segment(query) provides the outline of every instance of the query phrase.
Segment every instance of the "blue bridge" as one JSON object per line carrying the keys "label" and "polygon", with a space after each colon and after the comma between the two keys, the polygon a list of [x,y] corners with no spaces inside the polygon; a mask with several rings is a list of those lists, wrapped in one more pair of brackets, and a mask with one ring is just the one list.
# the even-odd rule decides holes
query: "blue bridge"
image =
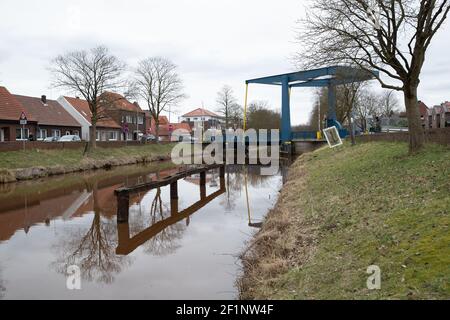
{"label": "blue bridge", "polygon": [[351,83],[371,80],[377,78],[380,74],[376,71],[371,71],[343,66],[332,66],[323,68],[264,77],[246,81],[246,86],[245,109],[247,108],[248,94],[248,88],[249,84],[254,84],[275,85],[281,87],[282,108],[281,143],[287,145],[294,141],[318,141],[317,132],[292,132],[291,121],[291,111],[290,100],[291,90],[295,88],[328,87],[328,104],[327,127],[331,127],[336,126],[342,137],[346,137],[348,133],[337,120],[336,109],[336,86]]}

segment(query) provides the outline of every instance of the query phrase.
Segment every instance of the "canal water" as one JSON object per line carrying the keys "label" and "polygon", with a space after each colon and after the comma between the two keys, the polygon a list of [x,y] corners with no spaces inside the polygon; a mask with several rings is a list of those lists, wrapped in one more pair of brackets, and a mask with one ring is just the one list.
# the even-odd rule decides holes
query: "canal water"
{"label": "canal water", "polygon": [[[129,222],[125,228],[116,222],[117,204],[114,189],[164,178],[185,169],[164,163],[156,165],[119,167],[111,170],[81,173],[28,182],[0,186],[0,299],[235,299],[238,293],[235,282],[240,272],[240,262],[238,257],[262,220],[275,203],[282,184],[284,168],[275,176],[262,176],[258,166],[227,166],[225,172],[225,189],[221,188],[219,169],[207,173],[206,180],[207,201],[201,199],[198,175],[178,181],[179,197],[178,207],[181,212],[195,204],[200,208],[176,223],[171,224],[170,187],[133,194],[130,198]],[[68,290],[67,285],[68,267],[76,265],[81,272],[81,290]]]}

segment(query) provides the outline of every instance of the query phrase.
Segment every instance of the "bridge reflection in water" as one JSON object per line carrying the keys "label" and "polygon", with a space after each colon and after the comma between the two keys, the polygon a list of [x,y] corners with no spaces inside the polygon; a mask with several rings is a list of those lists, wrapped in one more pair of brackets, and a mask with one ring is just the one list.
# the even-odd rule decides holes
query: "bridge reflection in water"
{"label": "bridge reflection in water", "polygon": [[[162,232],[169,227],[185,219],[189,219],[189,217],[215,199],[226,192],[225,181],[225,165],[214,165],[212,166],[204,166],[192,169],[189,169],[159,181],[153,181],[149,183],[145,183],[132,187],[122,188],[115,191],[117,198],[117,206],[118,210],[117,215],[118,244],[116,251],[116,255],[128,255],[142,245]],[[170,217],[154,223],[149,227],[131,238],[130,233],[129,213],[130,205],[130,195],[140,192],[158,189],[170,184]],[[178,200],[178,181],[197,174],[201,175],[200,176],[199,190],[201,199],[186,209],[179,211]],[[206,173],[211,170],[215,170],[219,167],[220,185],[219,190],[209,195],[206,194]]]}

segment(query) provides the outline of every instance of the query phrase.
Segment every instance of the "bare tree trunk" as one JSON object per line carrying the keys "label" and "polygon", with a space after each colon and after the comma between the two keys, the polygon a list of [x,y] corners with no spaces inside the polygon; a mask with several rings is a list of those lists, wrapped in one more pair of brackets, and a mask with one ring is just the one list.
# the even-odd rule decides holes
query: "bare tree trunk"
{"label": "bare tree trunk", "polygon": [[352,121],[351,112],[349,111],[347,111],[347,117],[349,125],[349,128],[351,140],[351,145],[354,146],[356,145],[355,133],[353,129],[354,129],[354,125]]}
{"label": "bare tree trunk", "polygon": [[420,114],[418,105],[417,90],[417,85],[410,85],[405,88],[404,94],[405,104],[409,126],[409,149],[410,153],[414,153],[420,151],[424,144],[424,134],[423,129],[421,123]]}
{"label": "bare tree trunk", "polygon": [[96,149],[97,146],[96,141],[97,126],[96,123],[94,124],[92,124],[90,131],[90,140],[88,146],[89,144],[89,149]]}
{"label": "bare tree trunk", "polygon": [[155,129],[156,143],[159,144],[159,121],[155,120]]}

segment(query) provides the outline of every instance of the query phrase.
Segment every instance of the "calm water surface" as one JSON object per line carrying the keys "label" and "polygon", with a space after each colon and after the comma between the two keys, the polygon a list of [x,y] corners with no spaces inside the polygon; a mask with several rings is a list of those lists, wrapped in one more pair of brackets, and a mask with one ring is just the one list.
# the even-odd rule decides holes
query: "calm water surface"
{"label": "calm water surface", "polygon": [[[170,208],[170,188],[166,187],[130,196],[130,223],[125,227],[116,223],[117,202],[114,193],[115,189],[165,177],[182,170],[164,164],[160,166],[136,166],[122,167],[111,170],[82,173],[37,181],[0,186],[0,299],[232,299],[237,297],[235,281],[240,271],[238,255],[244,248],[246,242],[257,229],[250,227],[245,186],[248,190],[250,207],[250,223],[257,225],[274,205],[281,187],[283,169],[275,176],[261,176],[258,167],[230,166],[226,168],[225,181],[225,191],[220,189],[219,170],[208,173],[206,181],[207,195],[217,195],[205,202],[201,201],[198,176],[193,176],[178,182],[180,212],[196,203],[203,207],[175,224],[166,223],[173,213]],[[73,291],[66,289],[66,270],[69,265],[79,265],[82,273],[82,289]]]}

